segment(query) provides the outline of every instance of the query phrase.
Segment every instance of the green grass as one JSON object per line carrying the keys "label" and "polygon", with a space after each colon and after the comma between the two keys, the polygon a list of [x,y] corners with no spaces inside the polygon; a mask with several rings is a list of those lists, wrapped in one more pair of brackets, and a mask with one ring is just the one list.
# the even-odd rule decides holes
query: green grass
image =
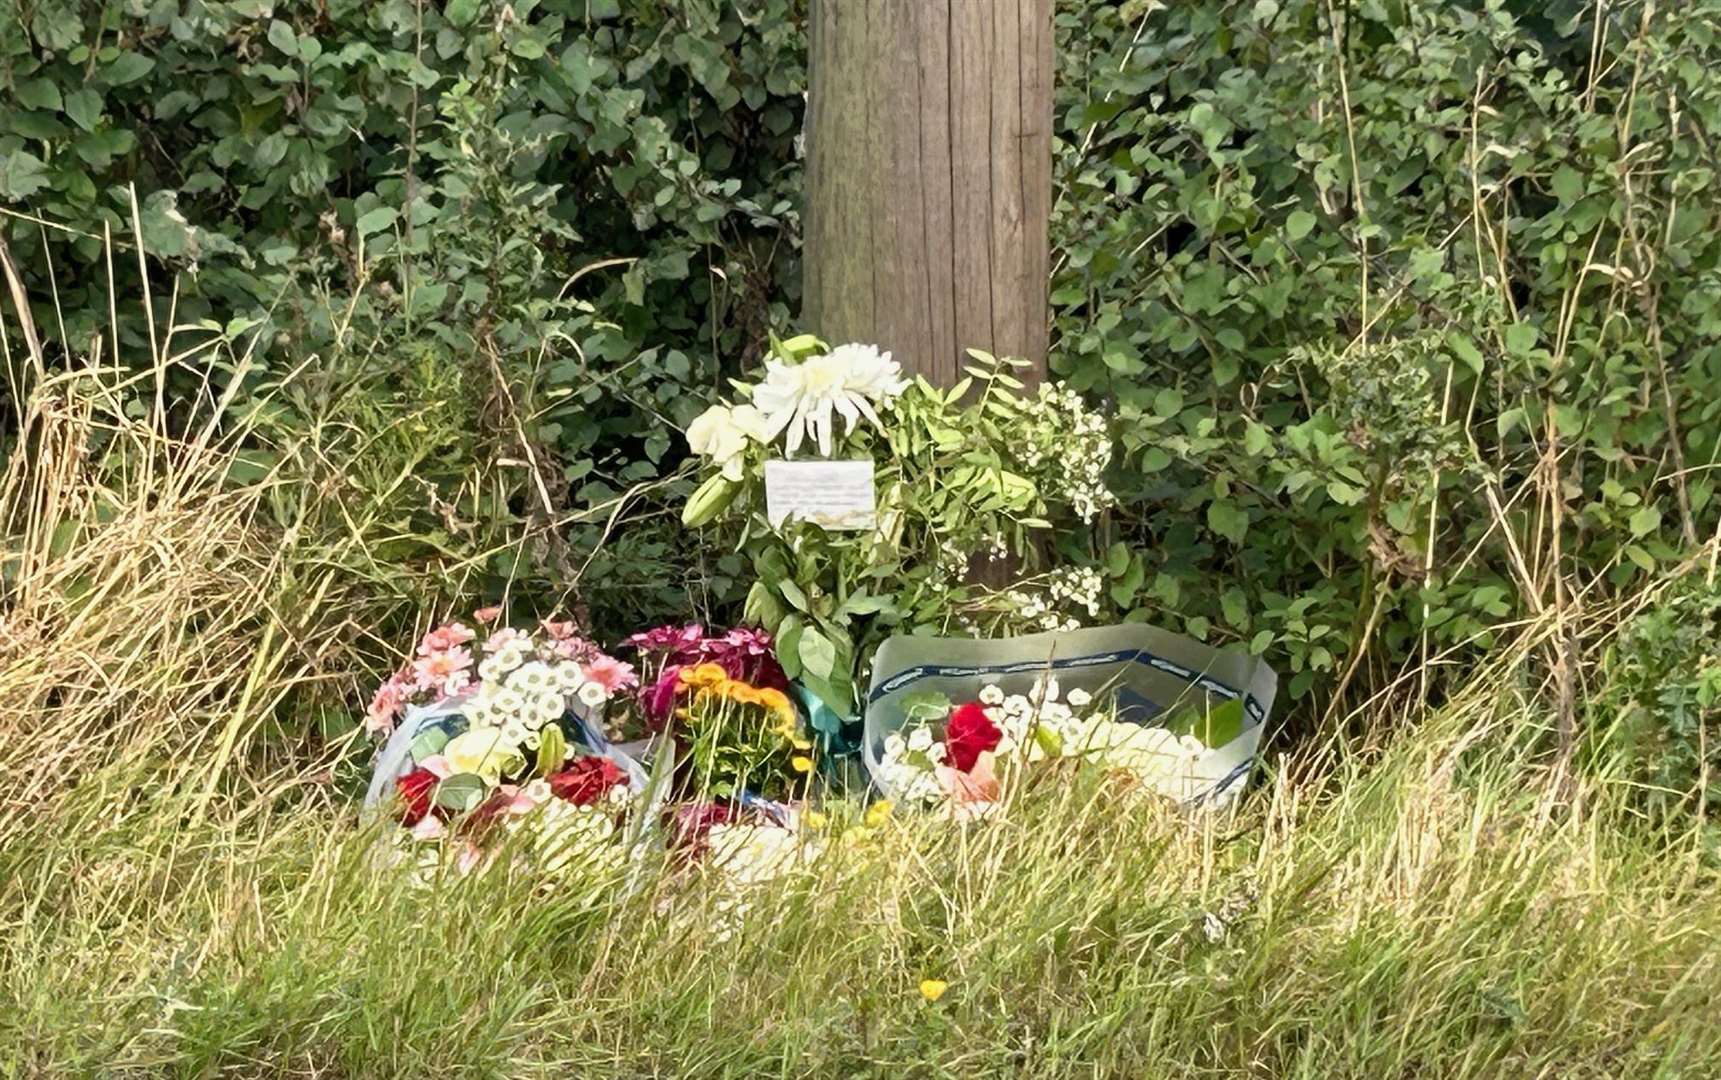
{"label": "green grass", "polygon": [[[965,827],[903,817],[757,897],[733,937],[714,934],[716,888],[697,874],[654,872],[634,895],[604,881],[551,893],[499,871],[425,891],[377,865],[375,839],[328,768],[351,750],[295,735],[293,702],[352,700],[375,610],[362,572],[366,527],[284,530],[265,509],[293,479],[285,473],[243,484],[224,479],[228,440],[162,442],[141,425],[108,431],[133,452],[120,473],[86,453],[102,423],[72,394],[36,411],[0,490],[7,554],[0,660],[0,1076],[926,1076],[1581,1077],[1721,1075],[1716,862],[1700,831],[1658,832],[1631,812],[1631,793],[1604,772],[1570,776],[1546,762],[1548,712],[1530,661],[1547,628],[1531,627],[1497,650],[1440,713],[1418,717],[1399,701],[1378,707],[1400,736],[1367,754],[1341,741],[1277,761],[1232,816],[1193,819],[1082,787],[1029,793],[1002,823]],[[927,977],[951,984],[935,1005],[917,990]],[[1210,914],[1227,922],[1221,940],[1209,939]]]}

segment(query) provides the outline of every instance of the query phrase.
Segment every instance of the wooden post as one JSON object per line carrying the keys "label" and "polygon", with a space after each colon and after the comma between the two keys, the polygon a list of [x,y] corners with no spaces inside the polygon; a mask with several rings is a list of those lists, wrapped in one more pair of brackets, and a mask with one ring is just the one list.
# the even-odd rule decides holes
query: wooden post
{"label": "wooden post", "polygon": [[1044,375],[1047,343],[1053,52],[1052,0],[812,0],[804,306],[804,327],[833,343],[862,340],[891,350],[904,367],[944,386],[958,381],[966,347],[1030,360],[1029,383]]}

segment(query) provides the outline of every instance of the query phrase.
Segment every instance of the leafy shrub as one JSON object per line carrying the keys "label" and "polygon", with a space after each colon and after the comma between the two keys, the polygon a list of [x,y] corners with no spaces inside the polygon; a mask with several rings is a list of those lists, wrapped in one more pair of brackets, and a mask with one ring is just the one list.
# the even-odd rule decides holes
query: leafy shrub
{"label": "leafy shrub", "polygon": [[[1714,178],[1717,0],[1675,5],[1526,0],[1321,2],[1317,0],[1059,0],[1054,369],[1114,413],[1123,436],[1118,511],[1081,546],[1107,572],[1107,617],[1143,619],[1272,654],[1297,696],[1387,685],[1411,660],[1490,645],[1496,625],[1632,585],[1715,533],[1721,397]],[[539,530],[532,558],[490,567],[492,590],[523,574],[566,586],[581,569],[619,625],[687,602],[738,608],[751,569],[668,528],[561,522],[636,487],[637,520],[662,523],[686,495],[675,434],[795,310],[804,0],[470,0],[282,5],[256,0],[181,5],[119,0],[34,0],[0,45],[0,194],[84,235],[5,220],[16,261],[41,276],[52,254],[57,298],[37,276],[38,318],[82,354],[107,312],[103,230],[129,237],[134,185],[145,245],[183,269],[177,318],[256,336],[247,380],[279,381],[358,341],[375,342],[363,381],[392,401],[410,400],[421,363],[459,364],[465,437],[433,455],[451,476],[473,455],[523,463],[475,514]],[[148,332],[134,319],[117,336],[122,359]],[[309,426],[314,400],[281,424]]]}
{"label": "leafy shrub", "polygon": [[1701,573],[1689,573],[1671,583],[1666,595],[1628,621],[1602,664],[1603,685],[1591,706],[1592,727],[1600,742],[1624,756],[1628,778],[1638,786],[1641,804],[1661,818],[1676,810],[1705,806],[1710,813],[1721,813],[1721,587]]}
{"label": "leafy shrub", "polygon": [[1418,653],[1490,642],[1493,624],[1572,602],[1568,578],[1615,588],[1660,569],[1715,530],[1714,464],[1721,455],[1721,379],[1713,155],[1721,107],[1712,24],[1721,4],[1610,4],[1601,19],[1589,3],[1262,0],[1245,4],[1063,3],[1058,12],[1064,98],[1059,112],[1055,369],[1084,389],[1115,401],[1125,438],[1117,533],[1133,553],[1113,569],[1117,611],[1270,652],[1290,669],[1293,694],[1333,684],[1366,647],[1377,686]]}

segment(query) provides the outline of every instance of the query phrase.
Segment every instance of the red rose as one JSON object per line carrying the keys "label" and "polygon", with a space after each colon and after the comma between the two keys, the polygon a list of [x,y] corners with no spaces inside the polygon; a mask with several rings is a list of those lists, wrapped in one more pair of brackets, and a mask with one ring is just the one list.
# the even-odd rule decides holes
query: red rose
{"label": "red rose", "polygon": [[971,771],[981,754],[995,749],[1001,740],[1003,732],[986,716],[984,707],[977,703],[969,703],[958,707],[951,713],[946,725],[945,740],[949,761],[957,769],[964,772]]}
{"label": "red rose", "polygon": [[613,788],[626,782],[626,775],[610,759],[594,755],[580,758],[563,770],[550,776],[548,780],[553,794],[578,806],[590,806],[605,798]]}
{"label": "red rose", "polygon": [[431,812],[434,791],[439,781],[437,775],[426,768],[418,768],[395,780],[397,791],[404,804],[400,819],[403,824],[409,827],[416,825]]}

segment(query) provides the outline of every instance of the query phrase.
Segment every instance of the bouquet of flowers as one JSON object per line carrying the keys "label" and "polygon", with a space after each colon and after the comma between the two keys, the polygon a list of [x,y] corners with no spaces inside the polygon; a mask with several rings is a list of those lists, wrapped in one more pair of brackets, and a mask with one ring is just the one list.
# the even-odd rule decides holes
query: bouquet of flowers
{"label": "bouquet of flowers", "polygon": [[814,768],[814,747],[790,694],[790,681],[775,657],[771,635],[755,629],[736,628],[714,636],[697,624],[664,626],[632,637],[625,643],[637,650],[652,680],[640,694],[640,706],[648,724],[674,739],[684,766],[683,787],[701,797],[785,799],[804,787]]}
{"label": "bouquet of flowers", "polygon": [[1061,701],[1059,681],[1050,675],[1037,678],[1028,694],[1007,695],[998,685],[983,686],[976,700],[956,704],[939,692],[920,693],[904,704],[909,722],[886,736],[874,778],[889,796],[906,803],[937,806],[960,821],[988,817],[1000,808],[1002,797],[1001,772],[1054,760],[1103,769],[1126,778],[1131,788],[1181,799],[1189,797],[1203,781],[1194,766],[1209,748],[1192,734],[1120,720],[1111,708],[1097,707],[1091,694],[1078,688]]}
{"label": "bouquet of flowers", "polygon": [[[1114,500],[1104,480],[1113,452],[1108,422],[1069,388],[1046,384],[1026,393],[1011,361],[973,352],[965,380],[948,390],[906,375],[889,353],[858,342],[835,347],[806,335],[773,342],[758,380],[733,382],[734,396],[698,417],[687,430],[689,447],[705,467],[704,479],[683,510],[687,526],[729,525],[758,575],[747,595],[746,618],[769,631],[784,671],[821,701],[831,716],[814,715],[814,725],[833,747],[852,741],[860,681],[875,646],[893,634],[946,633],[957,627],[977,636],[1071,627],[1100,616],[1104,594],[1100,552],[1082,539]],[[809,510],[772,509],[770,473],[779,460],[810,456],[871,469],[875,507],[848,529]],[[975,573],[988,562],[1009,581]]]}
{"label": "bouquet of flowers", "polygon": [[681,671],[702,664],[715,664],[726,677],[762,690],[789,691],[789,679],[774,655],[772,636],[761,630],[737,627],[721,634],[708,634],[703,626],[696,624],[666,625],[628,638],[623,644],[636,650],[649,676],[639,695],[639,707],[649,727],[658,732],[664,729],[674,714],[676,699],[684,692]]}
{"label": "bouquet of flowers", "polygon": [[[464,872],[489,863],[505,850],[545,873],[558,874],[579,867],[619,866],[625,852],[616,841],[620,822],[643,786],[644,774],[634,762],[610,748],[599,724],[604,704],[636,683],[632,670],[578,635],[571,623],[546,620],[535,633],[508,627],[482,632],[457,622],[434,628],[419,644],[417,656],[379,689],[366,720],[374,731],[391,733],[375,768],[367,805],[391,804],[404,831],[397,835],[403,855],[427,870],[441,863],[452,849],[456,868]],[[494,622],[495,612],[478,612],[473,619],[481,628]]]}

